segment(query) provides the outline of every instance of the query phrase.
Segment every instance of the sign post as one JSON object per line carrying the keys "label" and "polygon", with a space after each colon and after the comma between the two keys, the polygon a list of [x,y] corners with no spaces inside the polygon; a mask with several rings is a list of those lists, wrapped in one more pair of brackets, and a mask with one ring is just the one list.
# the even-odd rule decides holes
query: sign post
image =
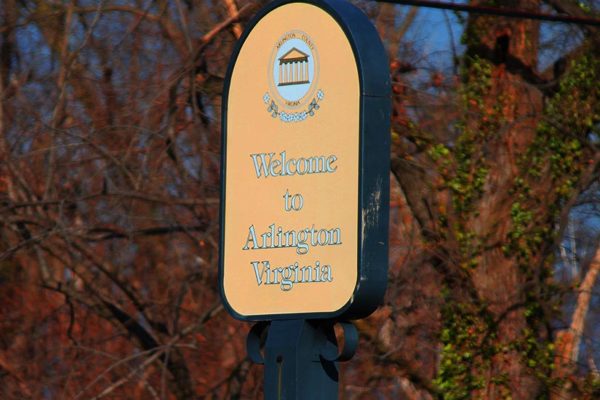
{"label": "sign post", "polygon": [[[256,362],[265,362],[265,395],[266,399],[337,398],[337,361],[350,357],[357,342],[356,330],[344,320],[366,317],[381,303],[387,282],[389,191],[389,155],[390,87],[387,57],[376,30],[361,11],[344,0],[280,0],[269,4],[250,22],[234,50],[225,80],[222,110],[222,164],[220,282],[222,298],[227,309],[236,318],[247,321],[260,321],[252,330],[248,339],[249,354]],[[338,357],[333,325],[340,320],[346,333],[345,348]],[[264,358],[259,351],[259,335],[268,329]]]}

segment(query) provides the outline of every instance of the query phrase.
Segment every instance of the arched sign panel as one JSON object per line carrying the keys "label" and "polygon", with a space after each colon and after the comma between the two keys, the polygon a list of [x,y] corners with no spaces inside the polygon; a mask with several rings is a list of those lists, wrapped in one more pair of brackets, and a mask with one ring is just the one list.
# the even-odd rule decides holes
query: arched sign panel
{"label": "arched sign panel", "polygon": [[309,1],[282,1],[269,4],[249,25],[234,52],[226,79],[223,100],[223,129],[220,282],[222,297],[231,314],[243,320],[264,320],[290,318],[309,318],[358,317],[372,312],[382,299],[387,278],[390,86],[387,58],[376,31],[361,11],[345,1]]}

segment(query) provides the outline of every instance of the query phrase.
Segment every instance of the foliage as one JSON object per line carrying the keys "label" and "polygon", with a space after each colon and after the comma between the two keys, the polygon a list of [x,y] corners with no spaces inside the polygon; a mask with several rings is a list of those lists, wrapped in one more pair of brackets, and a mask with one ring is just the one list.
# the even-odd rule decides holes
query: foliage
{"label": "foliage", "polygon": [[[149,2],[5,0],[0,8],[0,390],[1,399],[74,398],[188,399],[261,398],[262,369],[246,360],[244,339],[249,326],[232,320],[221,307],[217,288],[220,97],[225,69],[236,38],[260,3],[163,0]],[[571,210],[578,201],[599,203],[582,195],[596,192],[600,163],[597,148],[600,132],[600,66],[598,32],[595,27],[571,26],[570,35],[580,38],[572,47],[553,47],[555,63],[545,70],[539,66],[539,33],[550,28],[535,21],[463,14],[445,17],[450,35],[461,29],[463,46],[447,50],[454,65],[442,68],[442,56],[426,54],[419,38],[422,8],[356,1],[377,26],[389,53],[393,90],[390,268],[385,304],[368,319],[356,322],[363,339],[358,356],[341,366],[340,387],[343,398],[471,399],[597,398],[600,385],[592,351],[583,344],[581,324],[599,310],[577,290],[593,270],[591,261],[600,258],[596,243],[589,244],[589,260],[577,260],[581,267],[579,280],[562,282],[552,277]],[[510,7],[546,9],[575,16],[598,15],[596,2],[516,1]],[[574,305],[561,308],[560,300],[566,292]],[[559,310],[567,310],[566,323],[558,326]],[[484,2],[490,6],[504,7],[503,2]]]}

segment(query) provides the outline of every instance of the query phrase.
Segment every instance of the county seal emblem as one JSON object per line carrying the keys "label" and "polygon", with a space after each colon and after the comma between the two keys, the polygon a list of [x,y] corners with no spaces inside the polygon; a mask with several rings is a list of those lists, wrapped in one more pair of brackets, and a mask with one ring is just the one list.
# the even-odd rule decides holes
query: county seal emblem
{"label": "county seal emblem", "polygon": [[267,70],[269,86],[268,90],[263,97],[267,112],[274,118],[286,123],[303,121],[316,115],[324,98],[324,93],[322,89],[318,89],[319,67],[319,58],[315,44],[307,33],[298,30],[294,30],[285,33],[278,39],[273,48]]}

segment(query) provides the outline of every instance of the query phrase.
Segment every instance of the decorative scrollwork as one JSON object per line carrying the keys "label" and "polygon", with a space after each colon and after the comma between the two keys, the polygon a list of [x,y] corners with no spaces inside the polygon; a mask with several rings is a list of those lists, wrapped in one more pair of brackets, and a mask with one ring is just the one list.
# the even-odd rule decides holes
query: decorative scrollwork
{"label": "decorative scrollwork", "polygon": [[283,122],[297,122],[304,121],[308,117],[312,117],[315,115],[316,111],[320,109],[319,103],[324,99],[324,92],[320,89],[316,92],[316,96],[311,101],[305,110],[298,112],[290,112],[280,111],[277,103],[273,100],[268,92],[264,94],[263,101],[267,106],[267,112],[270,113],[273,118],[279,118]]}

